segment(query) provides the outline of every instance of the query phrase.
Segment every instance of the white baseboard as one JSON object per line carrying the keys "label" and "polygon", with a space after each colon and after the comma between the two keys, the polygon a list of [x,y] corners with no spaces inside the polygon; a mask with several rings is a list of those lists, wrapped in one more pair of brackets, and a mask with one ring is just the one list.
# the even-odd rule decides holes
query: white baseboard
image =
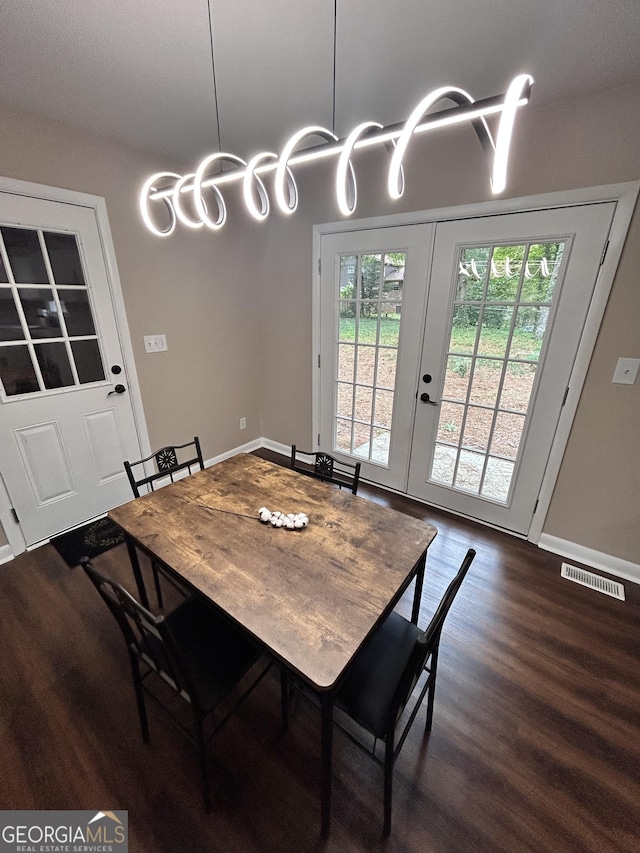
{"label": "white baseboard", "polygon": [[285,457],[290,458],[291,454],[291,445],[285,445],[267,438],[261,437],[259,446],[285,456]]}
{"label": "white baseboard", "polygon": [[14,558],[14,554],[10,544],[6,544],[0,547],[0,565],[1,565],[10,561]]}
{"label": "white baseboard", "polygon": [[600,552],[560,538],[543,533],[540,537],[538,544],[541,549],[554,553],[580,563],[635,583],[640,583],[640,565]]}
{"label": "white baseboard", "polygon": [[249,453],[263,447],[269,447],[270,443],[264,443],[267,441],[262,438],[257,438],[245,444],[224,452],[210,459],[204,460],[205,467],[209,467],[236,455],[240,453]]}

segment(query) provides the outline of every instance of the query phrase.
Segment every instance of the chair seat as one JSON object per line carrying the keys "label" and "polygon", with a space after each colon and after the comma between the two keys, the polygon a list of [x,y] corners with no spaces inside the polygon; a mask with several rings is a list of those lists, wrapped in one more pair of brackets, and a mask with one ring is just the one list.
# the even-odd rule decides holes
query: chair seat
{"label": "chair seat", "polygon": [[388,713],[397,687],[416,643],[424,634],[418,627],[393,611],[376,632],[371,640],[355,658],[336,697],[336,704],[360,725],[376,737],[384,737]]}
{"label": "chair seat", "polygon": [[[237,628],[223,616],[196,596],[192,596],[183,602],[165,618],[165,622],[180,649],[181,655],[188,671],[202,712],[207,713],[219,704],[234,688],[242,677],[261,656],[260,652],[243,631]],[[162,646],[162,642],[150,635],[146,641],[154,645],[156,660]]]}

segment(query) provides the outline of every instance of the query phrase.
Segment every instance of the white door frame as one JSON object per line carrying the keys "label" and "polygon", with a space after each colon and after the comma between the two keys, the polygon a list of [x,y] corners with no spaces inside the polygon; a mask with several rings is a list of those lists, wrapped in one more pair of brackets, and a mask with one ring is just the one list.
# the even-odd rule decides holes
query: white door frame
{"label": "white door frame", "polygon": [[539,543],[554,489],[602,320],[640,189],[640,182],[630,182],[517,198],[503,199],[461,206],[320,224],[313,227],[313,316],[312,339],[313,364],[312,401],[313,448],[318,447],[316,438],[320,431],[319,370],[320,336],[320,270],[319,265],[321,238],[325,234],[461,219],[564,207],[607,201],[617,202],[605,259],[601,266],[571,375],[568,395],[559,420],[543,479],[537,506],[526,538],[535,544]]}
{"label": "white door frame", "polygon": [[[150,445],[131,341],[106,205],[104,198],[66,189],[51,187],[20,180],[0,177],[0,191],[29,197],[76,205],[94,210],[110,291],[127,380],[127,389],[131,402],[137,435],[143,456],[149,452]],[[4,529],[9,546],[14,557],[26,550],[25,540],[20,527],[11,514],[11,502],[0,473],[0,522]]]}

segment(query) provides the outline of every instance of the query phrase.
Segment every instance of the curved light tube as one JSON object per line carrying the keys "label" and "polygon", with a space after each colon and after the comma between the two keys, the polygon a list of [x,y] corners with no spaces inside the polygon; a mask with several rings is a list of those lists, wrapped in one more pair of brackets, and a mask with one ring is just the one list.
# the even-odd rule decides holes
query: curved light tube
{"label": "curved light tube", "polygon": [[296,210],[298,202],[298,195],[297,186],[289,170],[288,191],[288,199],[285,195],[285,183],[289,161],[297,145],[307,136],[320,136],[329,141],[337,141],[338,137],[329,130],[321,126],[308,126],[293,134],[287,142],[280,156],[275,174],[275,195],[278,206],[283,213],[290,215]]}
{"label": "curved light tube", "polygon": [[540,272],[543,277],[549,277],[550,273],[547,258],[543,257],[540,262]]}
{"label": "curved light tube", "polygon": [[471,270],[472,274],[476,281],[479,281],[482,277],[478,271],[476,261],[473,257],[470,262]]}
{"label": "curved light tube", "polygon": [[[439,101],[445,98],[449,98],[458,101],[462,99],[473,105],[474,100],[470,94],[463,90],[456,87],[444,86],[435,90],[420,101],[407,120],[397,141],[395,150],[392,157],[388,177],[388,191],[391,198],[395,200],[402,196],[404,187],[400,180],[400,171],[402,167],[402,162],[410,139],[428,110]],[[494,142],[484,117],[481,118],[485,132],[492,147]]]}
{"label": "curved light tube", "polygon": [[[350,216],[355,210],[357,203],[357,186],[354,169],[350,159],[355,144],[362,135],[373,128],[382,129],[383,125],[377,122],[363,122],[354,128],[344,142],[338,163],[336,175],[336,195],[339,209],[343,216]],[[347,168],[349,172],[349,183],[351,190],[352,204],[349,204],[347,188]]]}
{"label": "curved light tube", "polygon": [[151,217],[148,206],[150,190],[155,189],[153,185],[160,179],[167,177],[181,179],[180,175],[170,172],[159,172],[149,177],[145,182],[141,190],[139,197],[139,205],[142,218],[145,224],[150,231],[158,236],[165,237],[171,235],[175,229],[176,223],[176,213],[169,199],[166,196],[160,199],[165,205],[169,211],[170,215],[170,224],[168,228],[164,230],[157,228]]}
{"label": "curved light tube", "polygon": [[205,222],[201,219],[191,219],[184,211],[180,199],[182,188],[188,180],[195,177],[195,173],[190,173],[179,179],[173,189],[172,198],[172,206],[178,219],[187,227],[197,229],[202,228]]}
{"label": "curved light tube", "polygon": [[[245,204],[250,214],[257,220],[262,221],[268,216],[270,208],[269,199],[263,182],[259,176],[255,174],[256,167],[262,162],[269,159],[278,160],[278,154],[271,152],[261,152],[250,159],[247,164],[243,181],[243,196]],[[260,208],[256,205],[253,190],[254,180],[255,182],[260,202]]]}
{"label": "curved light tube", "polygon": [[224,224],[227,216],[226,205],[222,195],[214,183],[208,185],[213,192],[218,209],[218,216],[216,220],[210,219],[202,194],[202,184],[204,175],[207,169],[213,162],[226,160],[243,166],[247,165],[246,161],[233,154],[219,152],[208,156],[200,163],[193,180],[193,193],[195,206],[204,225],[213,230],[219,230]]}
{"label": "curved light tube", "polygon": [[505,98],[496,139],[493,172],[491,179],[491,188],[494,195],[503,192],[506,186],[508,159],[516,111],[520,100],[525,89],[533,84],[533,78],[527,74],[523,74],[516,77],[509,85]]}

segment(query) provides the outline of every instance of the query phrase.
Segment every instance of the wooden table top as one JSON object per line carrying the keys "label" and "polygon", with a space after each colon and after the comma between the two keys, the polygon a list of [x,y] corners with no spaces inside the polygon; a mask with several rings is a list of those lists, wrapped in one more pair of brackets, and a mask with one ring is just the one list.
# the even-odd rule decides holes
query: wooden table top
{"label": "wooden table top", "polygon": [[[214,602],[314,687],[330,689],[381,617],[393,607],[412,579],[414,568],[438,531],[433,526],[356,496],[344,490],[251,455],[240,454],[110,511],[109,515],[132,538]],[[263,506],[286,513],[307,512],[310,524],[300,531],[275,528],[258,520],[258,510]]]}

